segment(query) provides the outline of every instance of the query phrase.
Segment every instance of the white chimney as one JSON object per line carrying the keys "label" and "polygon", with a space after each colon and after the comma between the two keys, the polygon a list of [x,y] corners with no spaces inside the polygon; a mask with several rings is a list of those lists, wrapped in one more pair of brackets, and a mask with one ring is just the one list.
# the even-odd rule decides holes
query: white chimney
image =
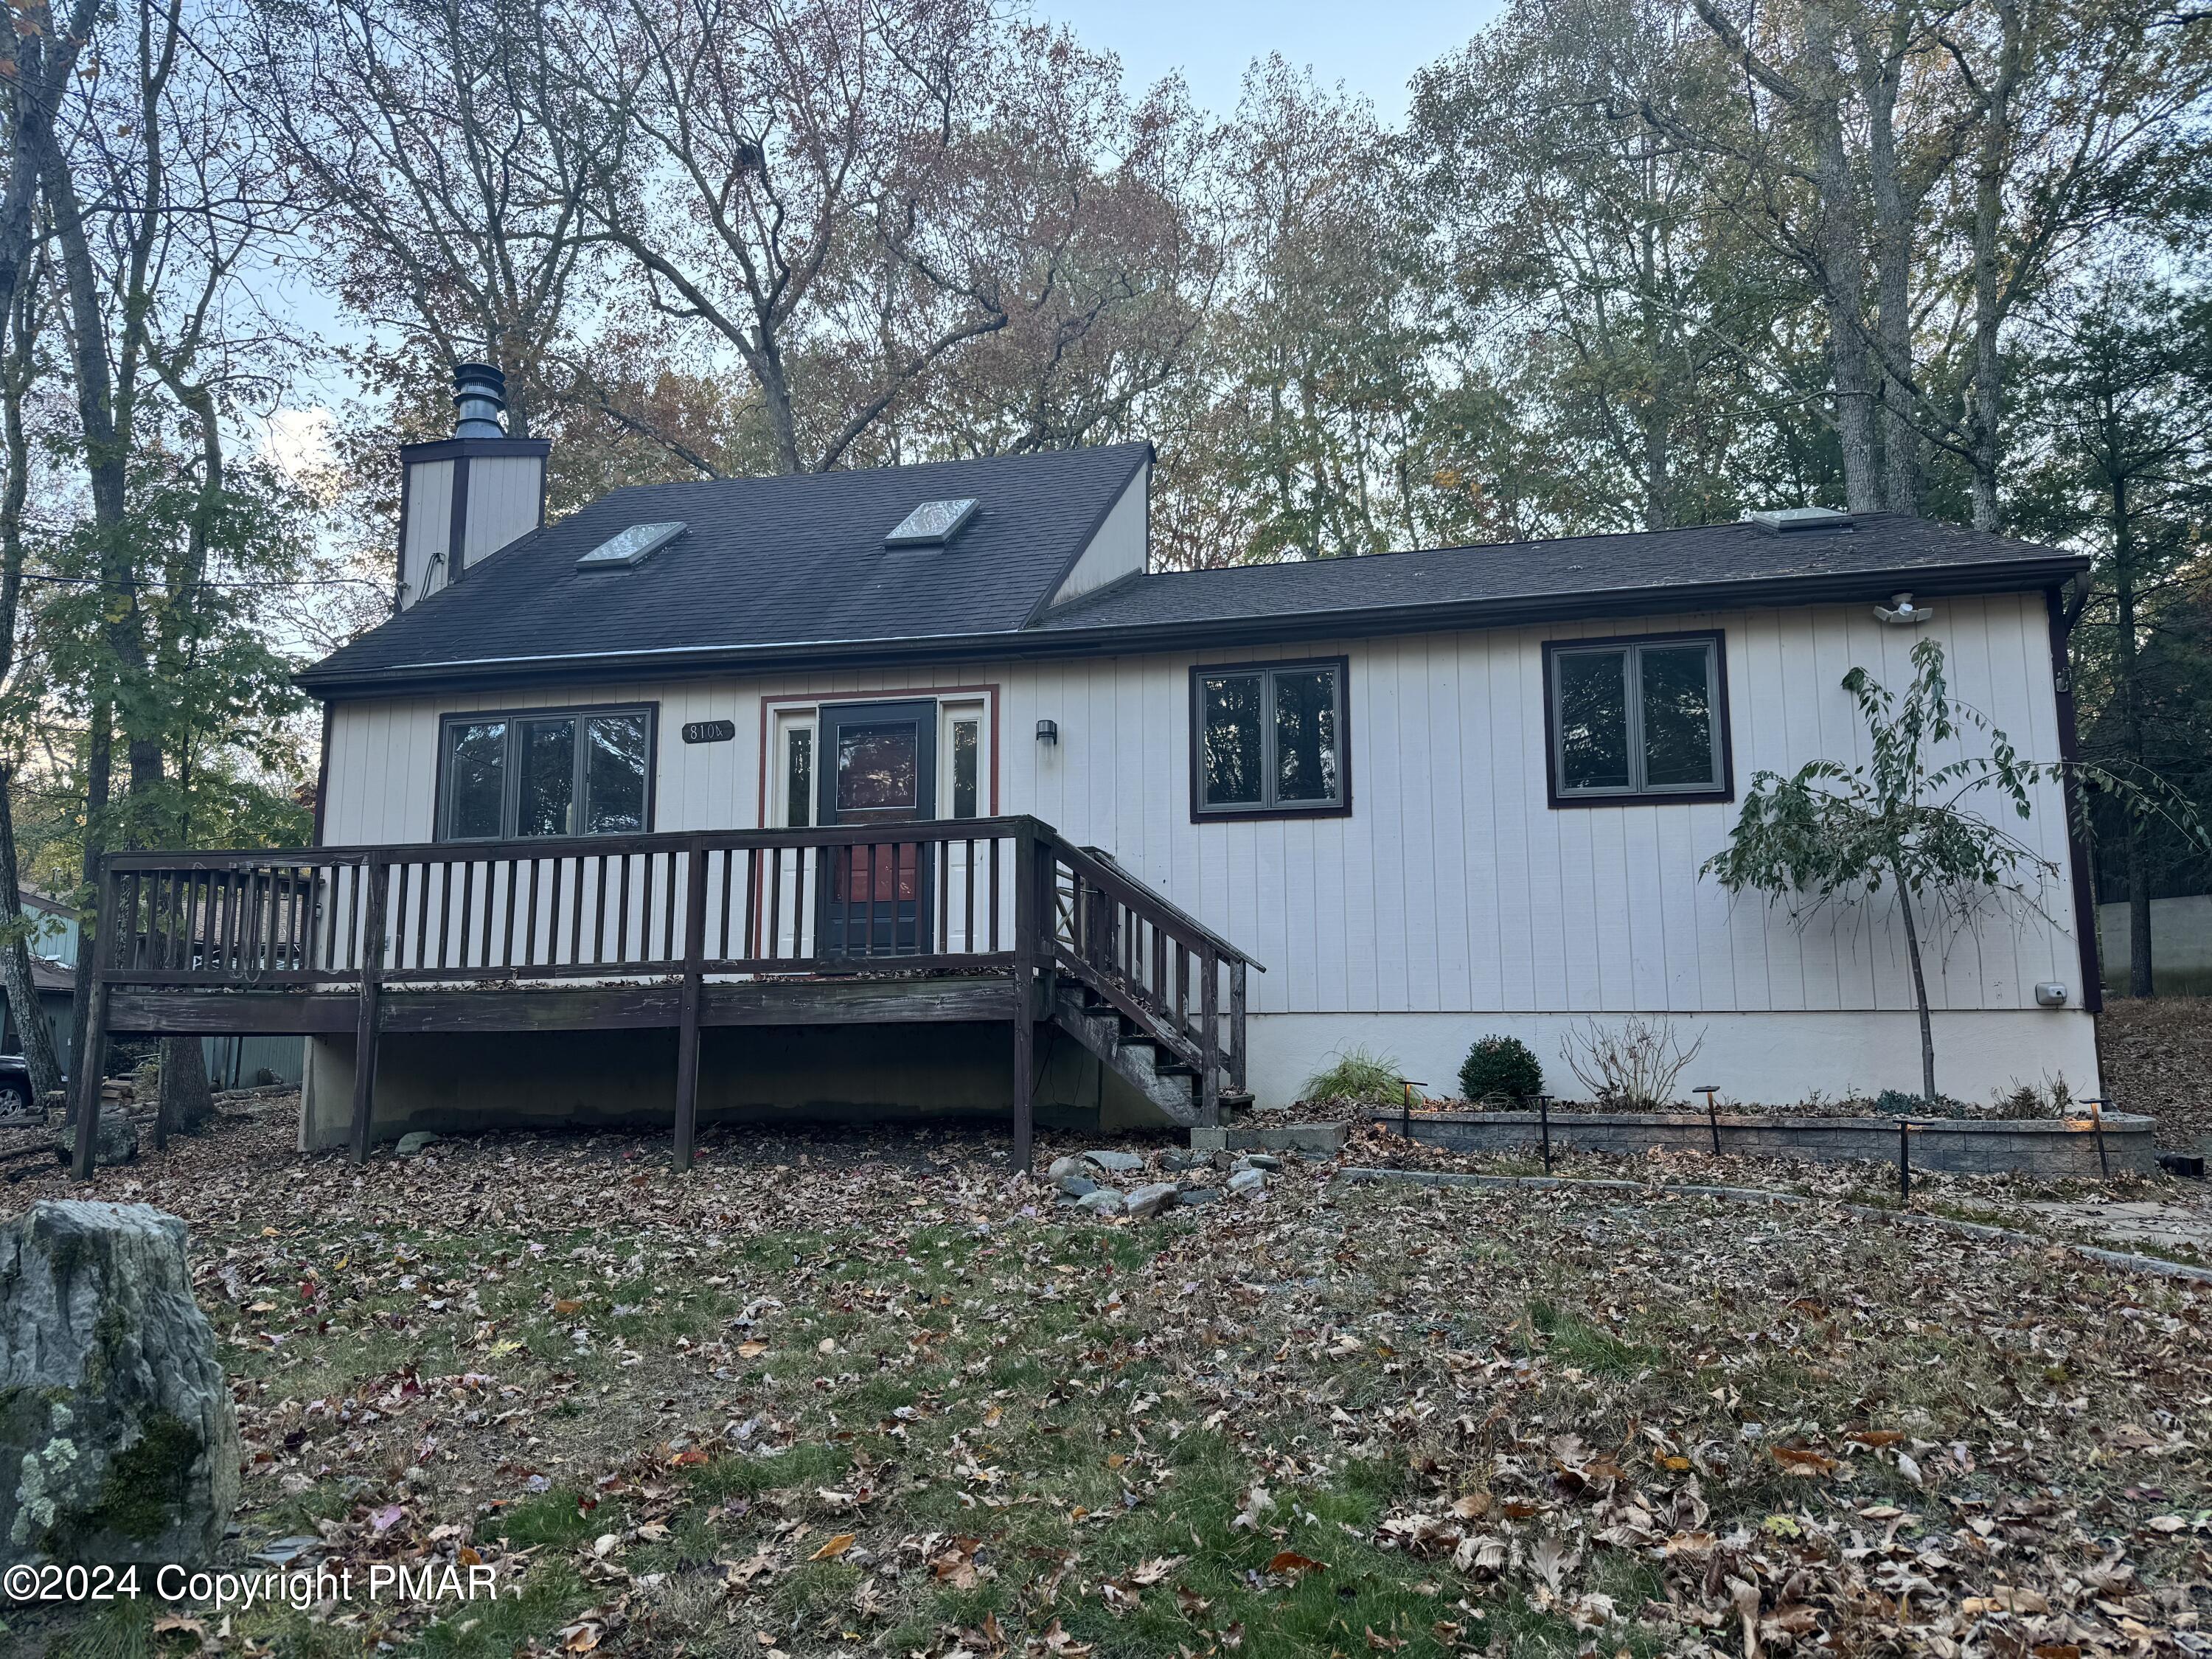
{"label": "white chimney", "polygon": [[508,437],[501,419],[505,409],[503,374],[490,364],[463,363],[454,369],[455,435],[448,439],[402,447],[403,490],[400,517],[397,599],[401,610],[459,580],[490,556],[543,524],[548,441]]}

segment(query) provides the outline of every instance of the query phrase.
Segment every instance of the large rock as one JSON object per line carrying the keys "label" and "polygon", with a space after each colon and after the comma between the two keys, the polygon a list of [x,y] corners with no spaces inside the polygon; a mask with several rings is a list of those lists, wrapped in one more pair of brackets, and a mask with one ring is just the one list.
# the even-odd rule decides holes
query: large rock
{"label": "large rock", "polygon": [[[135,1160],[140,1146],[136,1124],[125,1105],[103,1103],[97,1117],[94,1145],[94,1161],[95,1167],[121,1164]],[[67,1124],[54,1132],[53,1142],[58,1159],[65,1164],[74,1160],[76,1132],[75,1124]]]}
{"label": "large rock", "polygon": [[0,1229],[0,1559],[11,1563],[46,1556],[73,1561],[204,1562],[215,1554],[240,1492],[240,1434],[210,1324],[193,1299],[186,1261],[185,1222],[146,1206],[44,1200]]}
{"label": "large rock", "polygon": [[1148,1218],[1175,1204],[1177,1198],[1177,1188],[1173,1183],[1153,1183],[1138,1187],[1128,1194],[1125,1200],[1127,1213],[1136,1218]]}

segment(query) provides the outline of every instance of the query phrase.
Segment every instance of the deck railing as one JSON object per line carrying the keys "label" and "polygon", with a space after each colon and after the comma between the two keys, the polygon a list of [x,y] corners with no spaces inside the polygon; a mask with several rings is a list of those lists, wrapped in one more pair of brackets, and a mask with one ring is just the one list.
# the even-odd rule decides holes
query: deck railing
{"label": "deck railing", "polygon": [[[1089,988],[1200,1078],[1207,1121],[1214,1120],[1221,1085],[1244,1089],[1246,956],[1093,850],[1078,848],[1033,817],[1006,817],[885,824],[270,851],[118,853],[104,860],[93,941],[93,1044],[105,1034],[107,994],[117,988],[351,993],[359,999],[354,1147],[365,1158],[381,1000],[388,987],[523,986],[566,981],[681,979],[677,1152],[689,1163],[702,984],[708,977],[1004,969],[1013,976],[1017,1009],[1031,1010],[1039,971],[1063,971]],[[1017,1152],[1027,1160],[1031,1019],[1016,1018]]]}

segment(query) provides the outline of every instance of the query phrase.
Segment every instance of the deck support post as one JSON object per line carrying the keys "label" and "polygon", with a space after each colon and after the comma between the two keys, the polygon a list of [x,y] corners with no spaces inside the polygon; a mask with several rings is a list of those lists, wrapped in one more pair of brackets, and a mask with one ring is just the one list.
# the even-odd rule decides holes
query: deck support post
{"label": "deck support post", "polygon": [[82,1050],[76,1058],[74,1087],[76,1112],[71,1162],[72,1178],[82,1182],[91,1180],[106,1054],[108,988],[104,970],[113,964],[117,936],[115,879],[104,858],[97,872],[94,934],[90,941],[80,941],[80,949],[90,951],[93,967],[88,983],[87,1012]]}
{"label": "deck support post", "polygon": [[1248,991],[1246,963],[1239,958],[1231,963],[1230,1042],[1229,1068],[1231,1089],[1238,1096],[1249,1095],[1247,1038]]}
{"label": "deck support post", "polygon": [[360,945],[358,1011],[356,1022],[350,1160],[356,1167],[368,1162],[371,1139],[374,1091],[381,1019],[380,997],[390,866],[383,859],[373,855],[363,861],[361,878],[366,887],[365,916]]}
{"label": "deck support post", "polygon": [[1049,868],[1038,859],[1038,841],[1034,823],[1025,819],[1015,835],[1015,880],[1014,960],[1012,972],[1012,1160],[1015,1170],[1028,1174],[1033,1161],[1033,1108],[1035,994],[1040,935],[1043,928],[1039,902],[1044,874]]}
{"label": "deck support post", "polygon": [[1200,1122],[1205,1127],[1217,1127],[1220,1121],[1219,956],[1210,945],[1201,951]]}
{"label": "deck support post", "polygon": [[696,838],[689,846],[684,926],[684,949],[678,1042],[676,1097],[674,1109],[672,1164],[678,1170],[688,1170],[693,1166],[696,1114],[708,859],[703,842]]}

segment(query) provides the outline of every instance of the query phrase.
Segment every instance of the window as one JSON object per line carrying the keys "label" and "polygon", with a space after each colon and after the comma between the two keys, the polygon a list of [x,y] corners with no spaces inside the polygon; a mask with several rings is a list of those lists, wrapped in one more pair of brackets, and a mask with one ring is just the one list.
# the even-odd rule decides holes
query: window
{"label": "window", "polygon": [[510,714],[449,716],[442,722],[439,840],[490,840],[641,832],[649,827],[654,720],[650,707],[599,710],[536,711]]}
{"label": "window", "polygon": [[811,825],[813,793],[812,753],[815,733],[813,725],[791,721],[784,726],[784,750],[785,827],[803,828]]}
{"label": "window", "polygon": [[939,816],[953,819],[975,818],[985,815],[989,774],[985,704],[977,701],[940,702]]}
{"label": "window", "polygon": [[1193,817],[1345,814],[1350,811],[1346,700],[1347,660],[1340,658],[1319,661],[1197,668],[1193,671]]}
{"label": "window", "polygon": [[1552,799],[1554,806],[1645,798],[1715,801],[1731,799],[1723,640],[1717,633],[1657,636],[1647,639],[1552,642],[1545,646]]}

